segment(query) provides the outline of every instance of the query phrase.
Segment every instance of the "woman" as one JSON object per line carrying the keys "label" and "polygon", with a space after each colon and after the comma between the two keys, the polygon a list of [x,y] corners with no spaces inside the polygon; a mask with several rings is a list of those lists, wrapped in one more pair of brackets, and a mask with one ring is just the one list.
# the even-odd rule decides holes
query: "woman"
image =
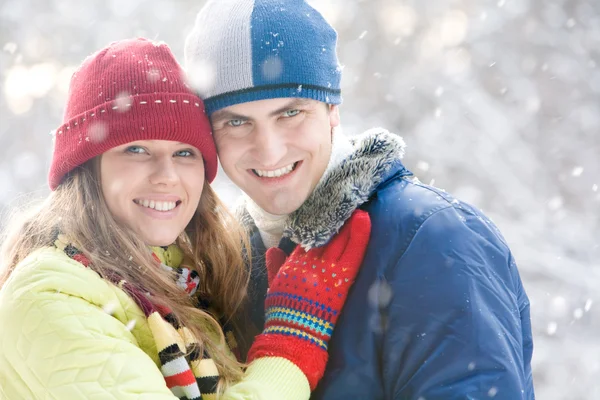
{"label": "woman", "polygon": [[209,186],[217,171],[216,153],[202,103],[184,83],[181,70],[167,46],[141,39],[116,42],[87,58],[72,78],[63,124],[56,132],[49,182],[53,193],[9,232],[0,253],[4,274],[0,280],[0,393],[7,399],[139,399],[213,399],[307,399],[325,369],[327,342],[365,251],[370,225],[364,214],[356,214],[329,245],[307,252],[297,247],[273,276],[266,302],[266,327],[251,346],[247,368],[234,358],[235,338],[228,326],[243,301],[248,277],[242,255],[246,239]]}

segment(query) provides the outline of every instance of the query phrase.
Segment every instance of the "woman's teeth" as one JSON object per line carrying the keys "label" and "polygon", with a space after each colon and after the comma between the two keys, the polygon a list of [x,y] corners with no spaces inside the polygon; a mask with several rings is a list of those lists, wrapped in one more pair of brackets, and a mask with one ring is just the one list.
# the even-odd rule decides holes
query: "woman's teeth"
{"label": "woman's teeth", "polygon": [[264,170],[253,169],[253,171],[257,176],[262,177],[270,177],[268,178],[276,177],[280,177],[288,174],[293,171],[297,163],[293,163],[285,167],[275,170],[268,171]]}
{"label": "woman's teeth", "polygon": [[177,203],[175,202],[166,202],[150,200],[134,200],[135,203],[142,206],[160,211],[170,211],[174,209],[177,205]]}

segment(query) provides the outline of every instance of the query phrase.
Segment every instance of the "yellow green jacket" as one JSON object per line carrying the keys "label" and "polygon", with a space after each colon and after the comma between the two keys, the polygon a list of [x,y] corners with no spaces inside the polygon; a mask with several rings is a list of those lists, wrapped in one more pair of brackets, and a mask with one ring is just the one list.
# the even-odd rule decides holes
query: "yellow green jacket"
{"label": "yellow green jacket", "polygon": [[[102,278],[94,271],[69,258],[65,253],[53,247],[46,247],[34,252],[20,263],[0,291],[0,399],[16,400],[27,399],[70,400],[80,399],[157,400],[177,400],[167,387],[160,371],[157,349],[143,312],[124,291]],[[228,389],[221,398],[227,400],[265,399],[282,400],[308,399],[310,395],[308,381],[300,369],[286,359],[273,357],[256,360],[248,368],[242,381]]]}

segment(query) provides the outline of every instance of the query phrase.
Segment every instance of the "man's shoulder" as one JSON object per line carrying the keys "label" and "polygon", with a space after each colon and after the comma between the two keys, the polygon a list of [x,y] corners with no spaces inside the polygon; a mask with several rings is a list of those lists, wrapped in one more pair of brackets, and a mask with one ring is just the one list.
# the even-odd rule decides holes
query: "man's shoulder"
{"label": "man's shoulder", "polygon": [[451,237],[455,239],[454,243],[461,241],[478,240],[483,236],[490,241],[499,243],[508,251],[505,241],[497,227],[485,215],[482,211],[465,202],[458,199],[441,189],[421,183],[418,179],[411,177],[402,177],[386,183],[379,188],[376,197],[364,208],[370,213],[373,232],[380,232],[389,237],[398,244],[399,256],[410,245],[417,234],[424,240],[436,245],[436,249],[443,247],[441,243],[451,243],[446,238]]}
{"label": "man's shoulder", "polygon": [[439,211],[444,209],[453,207],[458,201],[454,197],[442,190],[435,187],[423,184],[416,178],[412,176],[402,176],[387,181],[378,187],[376,194],[366,207],[372,216],[373,223],[394,223],[403,223],[418,224],[423,222],[429,217]]}

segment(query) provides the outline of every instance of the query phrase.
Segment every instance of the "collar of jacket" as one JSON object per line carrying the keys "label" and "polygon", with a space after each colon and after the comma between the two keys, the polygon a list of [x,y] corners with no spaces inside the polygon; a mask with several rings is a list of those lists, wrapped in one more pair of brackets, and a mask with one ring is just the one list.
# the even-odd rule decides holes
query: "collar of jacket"
{"label": "collar of jacket", "polygon": [[[149,248],[160,263],[172,268],[179,268],[183,262],[185,257],[184,253],[177,244],[172,244],[167,246],[149,246]],[[54,245],[63,251],[66,249],[68,256],[70,251],[74,254],[79,252],[77,242],[71,236],[61,233],[59,229],[55,227],[54,238]]]}
{"label": "collar of jacket", "polygon": [[[383,129],[377,128],[349,138],[354,150],[338,167],[328,172],[314,191],[298,210],[290,214],[285,224],[283,236],[300,245],[306,250],[323,245],[333,237],[356,209],[369,200],[380,184],[392,174],[397,174],[399,168],[404,175],[412,175],[400,161],[404,154],[405,144],[402,138]],[[256,230],[255,224],[247,210],[244,195],[236,209],[238,219],[250,233]]]}
{"label": "collar of jacket", "polygon": [[184,253],[176,244],[172,244],[168,246],[152,246],[151,249],[153,253],[157,256],[161,263],[173,268],[177,268],[180,267],[184,260]]}

